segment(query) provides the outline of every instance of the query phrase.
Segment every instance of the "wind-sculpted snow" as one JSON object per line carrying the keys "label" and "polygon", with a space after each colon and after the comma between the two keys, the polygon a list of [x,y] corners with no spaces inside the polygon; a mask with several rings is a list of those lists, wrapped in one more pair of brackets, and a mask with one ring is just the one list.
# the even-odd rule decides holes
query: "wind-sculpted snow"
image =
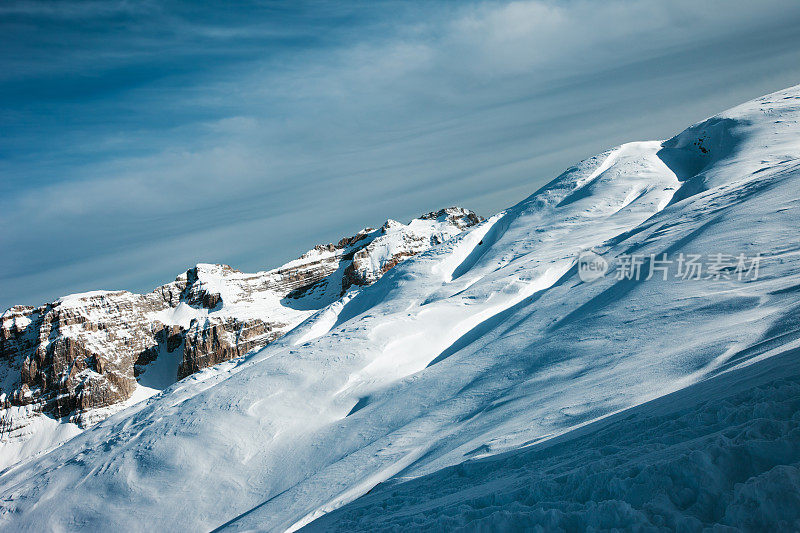
{"label": "wind-sculpted snow", "polygon": [[[629,143],[577,165],[532,196],[474,228],[400,264],[374,283],[315,313],[287,335],[257,353],[194,374],[151,399],[92,428],[47,455],[17,466],[1,476],[3,521],[9,531],[88,527],[95,529],[290,529],[302,526],[393,478],[406,479],[564,434],[585,423],[673,392],[732,368],[766,358],[800,344],[800,261],[799,208],[800,198],[800,89],[793,88],[751,102],[694,126],[668,142]],[[681,255],[761,257],[758,275],[739,279],[729,270],[695,279],[647,274],[656,257]],[[575,257],[591,248],[611,264],[607,275],[592,283],[581,282]],[[625,276],[623,257],[642,257],[642,277]]]}
{"label": "wind-sculpted snow", "polygon": [[470,461],[403,483],[401,478],[375,487],[370,493],[306,526],[302,531],[496,531],[519,530],[573,531],[621,529],[632,530],[694,531],[721,526],[754,531],[797,531],[800,527],[800,354],[792,349],[776,357],[706,381],[575,430],[560,437],[505,454]]}

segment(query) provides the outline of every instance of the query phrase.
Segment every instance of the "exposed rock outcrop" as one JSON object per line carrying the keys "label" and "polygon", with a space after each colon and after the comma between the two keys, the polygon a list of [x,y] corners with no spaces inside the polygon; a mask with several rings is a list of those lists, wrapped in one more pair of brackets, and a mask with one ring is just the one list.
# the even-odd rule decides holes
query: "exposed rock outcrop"
{"label": "exposed rock outcrop", "polygon": [[164,387],[165,379],[156,372],[169,372],[167,382],[172,382],[207,367],[255,351],[278,338],[318,310],[337,300],[352,287],[371,284],[401,261],[434,246],[483,220],[474,213],[460,208],[449,208],[424,215],[406,225],[390,220],[377,230],[368,228],[335,244],[317,246],[298,258],[274,270],[245,274],[226,265],[199,264],[148,294],[135,294],[125,291],[98,291],[68,296],[39,307],[15,306],[0,315],[0,404],[5,408],[25,406],[60,417],[71,416],[73,421],[84,424],[95,421],[99,415],[85,416],[91,411],[125,402],[139,389]]}

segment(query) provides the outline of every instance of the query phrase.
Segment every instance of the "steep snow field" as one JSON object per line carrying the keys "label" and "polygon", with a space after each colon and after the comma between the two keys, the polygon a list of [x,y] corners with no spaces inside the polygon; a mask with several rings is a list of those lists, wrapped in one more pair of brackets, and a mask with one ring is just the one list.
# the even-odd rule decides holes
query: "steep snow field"
{"label": "steep snow field", "polygon": [[[284,338],[254,354],[195,374],[146,401],[108,419],[47,454],[11,468],[0,477],[0,517],[6,530],[90,529],[296,529],[366,493],[380,483],[434,474],[399,490],[414,504],[413,487],[459,492],[446,467],[539,443],[527,451],[462,466],[465,478],[474,470],[476,502],[493,467],[500,464],[501,489],[527,461],[542,461],[543,444],[586,424],[706,380],[734,379],[719,375],[800,346],[800,216],[800,88],[796,87],[752,101],[689,128],[668,142],[628,143],[577,165],[530,197],[479,226],[397,266],[375,283],[313,314]],[[531,516],[577,513],[619,496],[618,508],[602,510],[604,528],[648,521],[622,505],[634,489],[613,483],[615,471],[603,476],[581,462],[586,483],[582,495],[570,495],[557,487],[531,488],[531,498],[520,504],[510,489],[499,501],[509,514],[528,504]],[[676,258],[680,254],[761,256],[758,275],[739,279],[727,268],[708,279],[682,279],[673,275],[621,280],[625,255],[640,254],[647,274],[652,256]],[[797,462],[791,422],[796,412],[790,399],[795,381],[787,378],[786,385],[767,385],[763,393],[787,412],[771,414],[776,430],[763,433],[785,449],[777,464]],[[689,406],[693,392],[728,394],[728,388],[709,385],[683,391],[688,411],[671,410],[669,416],[702,439],[728,424],[705,420],[703,407]],[[392,512],[384,524],[402,524],[404,519],[389,490],[382,489],[330,518],[343,527],[354,521],[369,529],[371,503],[383,497]],[[719,514],[693,515],[690,493],[697,480],[674,478],[675,512],[659,514],[666,521],[724,522]],[[607,276],[590,284],[580,281],[575,257],[589,247],[612,263]],[[630,456],[658,447],[659,421],[644,417],[642,435],[623,419],[612,419],[624,434],[643,439],[641,446],[631,445]],[[762,464],[751,472],[765,477],[749,487],[797,487],[794,472],[774,473]],[[652,472],[654,482],[681,468],[674,449],[665,451],[665,470]],[[753,400],[737,396],[729,409],[746,420]],[[588,437],[572,441],[578,456],[596,454]],[[555,501],[552,512],[535,507],[540,494]],[[563,450],[553,461],[554,472],[568,467]],[[625,457],[625,450],[607,449],[608,457]],[[725,413],[721,399],[708,408]],[[432,510],[445,509],[448,502],[432,502]],[[610,434],[608,445],[625,448]]]}
{"label": "steep snow field", "polygon": [[533,529],[580,531],[611,528],[690,531],[720,525],[759,531],[787,531],[800,529],[800,351],[795,349],[684,389],[519,451],[466,462],[405,483],[399,477],[375,488],[369,494],[309,524],[303,531],[452,530],[497,531]]}

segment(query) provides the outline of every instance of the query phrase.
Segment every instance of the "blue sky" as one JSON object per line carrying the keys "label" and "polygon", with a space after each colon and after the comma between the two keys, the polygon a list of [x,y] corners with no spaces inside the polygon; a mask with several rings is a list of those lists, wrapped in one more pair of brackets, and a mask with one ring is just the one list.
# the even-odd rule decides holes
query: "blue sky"
{"label": "blue sky", "polygon": [[800,3],[793,1],[652,0],[476,2],[150,2],[65,0],[0,2],[0,310],[15,304],[39,304],[67,293],[103,288],[145,291],[167,281],[197,262],[222,262],[247,271],[275,267],[319,243],[326,243],[391,218],[402,220],[448,205],[464,205],[486,216],[517,202],[575,162],[622,142],[669,137],[695,121],[761,94],[800,83]]}

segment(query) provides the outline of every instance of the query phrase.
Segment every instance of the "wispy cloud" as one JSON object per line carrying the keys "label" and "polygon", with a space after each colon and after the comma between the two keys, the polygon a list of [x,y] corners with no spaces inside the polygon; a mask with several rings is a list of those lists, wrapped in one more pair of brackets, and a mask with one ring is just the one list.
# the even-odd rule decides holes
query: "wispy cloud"
{"label": "wispy cloud", "polygon": [[522,198],[574,161],[626,140],[667,136],[688,123],[743,100],[796,82],[800,71],[800,5],[789,1],[758,2],[617,0],[575,2],[389,3],[241,3],[238,10],[184,3],[17,2],[0,7],[0,27],[7,53],[0,60],[0,211],[1,236],[0,308],[97,286],[145,289],[199,260],[229,262],[246,269],[270,267],[312,246],[390,217],[402,219],[444,205],[460,203],[488,214]]}

